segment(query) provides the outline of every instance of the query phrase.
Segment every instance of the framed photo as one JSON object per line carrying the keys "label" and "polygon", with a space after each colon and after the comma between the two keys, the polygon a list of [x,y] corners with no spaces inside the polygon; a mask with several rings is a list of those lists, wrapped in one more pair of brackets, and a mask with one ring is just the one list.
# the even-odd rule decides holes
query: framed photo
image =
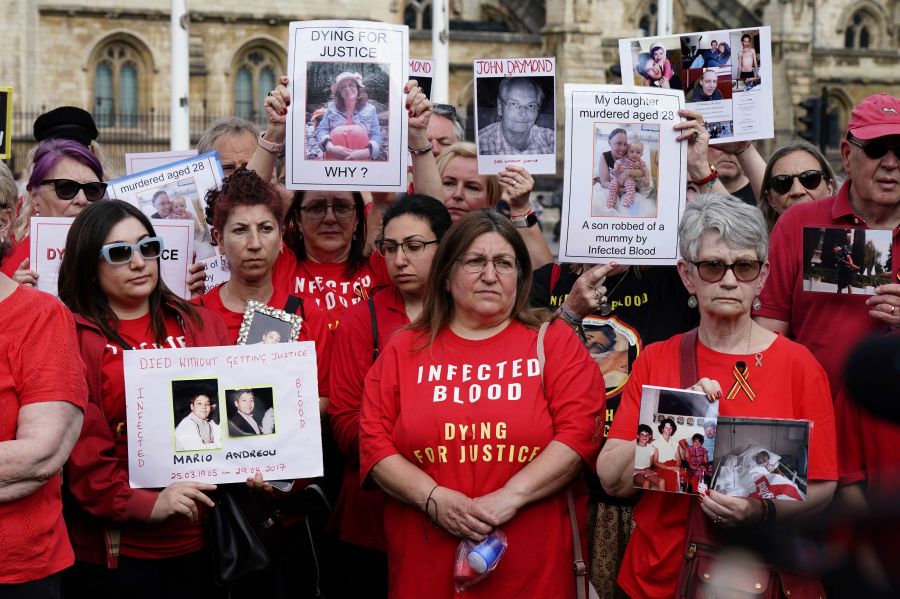
{"label": "framed photo", "polygon": [[239,330],[237,345],[248,345],[260,343],[269,344],[288,342],[295,340],[299,334],[302,320],[299,315],[291,314],[280,309],[276,309],[255,300],[249,300],[245,309],[244,317]]}

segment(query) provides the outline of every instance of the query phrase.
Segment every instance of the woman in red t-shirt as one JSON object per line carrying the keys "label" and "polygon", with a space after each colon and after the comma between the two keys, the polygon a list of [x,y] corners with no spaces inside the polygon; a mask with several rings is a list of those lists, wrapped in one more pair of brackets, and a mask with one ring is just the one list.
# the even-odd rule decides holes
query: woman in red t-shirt
{"label": "woman in red t-shirt", "polygon": [[229,341],[222,318],[203,307],[194,307],[169,291],[159,277],[159,260],[164,246],[145,215],[125,201],[111,200],[92,204],[76,218],[69,232],[59,278],[60,298],[75,314],[81,352],[85,364],[89,396],[82,433],[67,465],[66,484],[74,500],[68,523],[77,559],[69,584],[74,596],[90,591],[93,596],[168,597],[217,596],[200,521],[203,507],[214,505],[205,492],[216,489],[212,484],[179,481],[161,490],[130,489],[122,350],[133,349],[228,345]]}
{"label": "woman in red t-shirt", "polygon": [[[720,401],[718,414],[726,416],[811,420],[807,501],[770,500],[728,496],[712,490],[698,498],[659,492],[644,492],[634,510],[635,529],[630,538],[617,581],[629,596],[663,599],[676,596],[676,588],[685,554],[688,517],[693,503],[699,500],[708,537],[725,545],[724,531],[752,523],[767,522],[809,514],[827,506],[835,489],[837,474],[834,414],[826,374],[807,349],[754,323],[750,315],[769,273],[767,227],[760,211],[731,196],[708,194],[695,197],[687,206],[679,227],[679,274],[691,297],[687,304],[700,309],[700,320],[694,352],[699,380],[690,387]],[[646,347],[636,360],[608,438],[596,465],[604,489],[618,497],[636,493],[633,483],[635,444],[643,385],[681,387],[681,334]],[[795,590],[794,597],[807,596]],[[700,534],[692,530],[692,539]]]}
{"label": "woman in red t-shirt", "polygon": [[594,464],[605,395],[601,373],[571,329],[561,322],[551,323],[543,340],[547,361],[542,370],[537,347],[538,329],[546,313],[528,307],[532,268],[525,244],[507,219],[488,209],[459,218],[443,239],[434,258],[422,312],[409,329],[395,333],[367,376],[360,423],[360,471],[363,482],[372,478],[390,495],[384,517],[390,573],[391,598],[454,598],[453,569],[455,552],[461,538],[479,542],[499,526],[510,544],[496,569],[466,592],[466,596],[497,598],[575,598],[573,539],[565,491],[571,481],[581,525],[586,517],[586,489],[578,474],[583,462]]}
{"label": "woman in red t-shirt", "polygon": [[359,483],[359,421],[365,378],[377,355],[394,333],[421,315],[427,280],[438,243],[452,224],[449,213],[441,202],[429,196],[413,195],[399,200],[384,213],[383,234],[376,242],[376,249],[384,257],[393,285],[379,291],[367,302],[362,302],[348,310],[335,332],[329,410],[332,431],[346,461],[341,491],[335,510],[335,519],[340,529],[342,560],[357,562],[360,575],[335,582],[344,588],[336,589],[341,596],[385,597],[387,593],[387,569],[383,523],[384,492],[379,489],[361,490]]}

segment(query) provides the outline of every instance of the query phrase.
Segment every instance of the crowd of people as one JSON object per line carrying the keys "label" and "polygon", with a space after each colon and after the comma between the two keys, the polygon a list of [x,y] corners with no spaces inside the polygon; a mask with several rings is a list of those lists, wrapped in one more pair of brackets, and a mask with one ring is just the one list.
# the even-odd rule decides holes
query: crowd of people
{"label": "crowd of people", "polygon": [[[230,280],[203,294],[203,264],[190,267],[191,302],[172,294],[160,277],[161,240],[147,215],[127,202],[104,199],[108,172],[91,114],[68,106],[38,118],[22,196],[10,171],[0,164],[0,310],[6,359],[0,366],[0,597],[289,597],[455,597],[453,563],[461,541],[480,542],[502,531],[507,544],[499,567],[465,593],[474,597],[617,597],[734,596],[696,569],[691,545],[700,533],[713,548],[743,543],[753,532],[778,537],[794,523],[851,521],[896,508],[899,426],[863,410],[847,392],[845,364],[853,347],[869,335],[890,335],[900,327],[900,279],[881,285],[871,295],[811,294],[803,289],[804,227],[891,228],[896,251],[900,226],[900,98],[871,95],[853,109],[840,148],[843,182],[817,147],[790,140],[764,159],[751,142],[712,145],[701,114],[683,109],[676,139],[687,146],[687,206],[680,220],[678,266],[556,264],[529,203],[534,180],[520,165],[483,176],[454,107],[431,103],[413,80],[404,84],[412,174],[409,194],[285,190],[283,146],[291,100],[286,76],[266,97],[266,130],[234,117],[212,125],[197,144],[201,153],[217,149],[226,179],[204,198],[210,241],[230,264]],[[179,480],[163,489],[131,489],[129,482],[123,353],[130,350],[235,345],[248,300],[302,315],[298,339],[315,343],[325,476],[293,482],[288,492],[255,474],[245,487],[273,513],[270,567],[228,587],[215,584],[206,515],[218,498],[215,484]],[[720,402],[719,415],[810,421],[806,501],[728,496],[711,489],[696,495],[653,492],[677,489],[679,467],[688,462],[695,492],[709,479],[716,423],[680,443],[674,419],[639,425],[643,385],[691,389]],[[892,540],[857,527],[836,525],[843,537],[804,536],[824,557],[769,567],[770,554],[753,563],[777,596],[806,598],[839,588],[828,572],[859,572],[857,589],[887,596],[900,585]],[[323,157],[379,161],[383,141],[361,74],[339,73],[314,137]],[[176,435],[185,448],[221,443],[225,419],[233,435],[275,433],[249,389],[234,392],[227,419],[225,401],[202,389],[187,396]],[[59,273],[58,300],[33,288],[40,276],[28,261],[32,216],[74,216]],[[614,129],[596,181],[606,190],[622,185],[629,205],[648,179],[639,146]],[[153,197],[154,217],[184,216],[183,198]],[[539,107],[541,93],[509,85],[503,101]],[[643,58],[667,82],[672,68],[656,49]],[[326,513],[309,508],[308,489],[323,490]],[[701,79],[696,93],[712,94]]]}

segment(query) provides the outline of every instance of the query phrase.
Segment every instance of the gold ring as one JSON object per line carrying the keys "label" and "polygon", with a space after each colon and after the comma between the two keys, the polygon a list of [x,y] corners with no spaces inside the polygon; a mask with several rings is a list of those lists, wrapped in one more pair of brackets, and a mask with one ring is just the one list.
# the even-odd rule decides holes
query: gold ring
{"label": "gold ring", "polygon": [[892,305],[889,314],[892,315],[893,315],[897,307]]}

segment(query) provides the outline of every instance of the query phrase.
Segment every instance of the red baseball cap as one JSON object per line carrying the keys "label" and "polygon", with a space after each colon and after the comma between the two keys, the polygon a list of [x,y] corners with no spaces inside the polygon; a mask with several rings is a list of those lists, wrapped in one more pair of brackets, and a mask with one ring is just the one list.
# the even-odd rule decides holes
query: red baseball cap
{"label": "red baseball cap", "polygon": [[900,99],[886,94],[882,93],[870,96],[864,100],[853,109],[848,124],[848,132],[858,139],[867,140],[888,136],[900,135]]}

